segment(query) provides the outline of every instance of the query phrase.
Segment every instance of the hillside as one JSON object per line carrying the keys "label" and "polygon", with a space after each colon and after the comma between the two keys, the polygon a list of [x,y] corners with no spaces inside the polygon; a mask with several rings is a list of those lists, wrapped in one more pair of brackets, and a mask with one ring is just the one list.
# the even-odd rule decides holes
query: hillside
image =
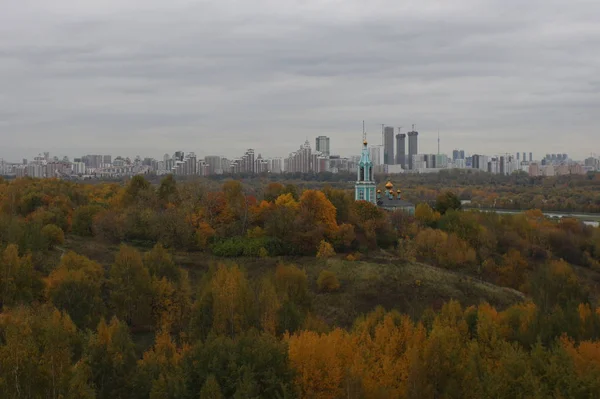
{"label": "hillside", "polygon": [[[350,327],[357,316],[369,312],[379,305],[389,310],[394,309],[418,319],[427,308],[438,310],[446,302],[452,299],[457,300],[465,306],[475,305],[486,302],[501,310],[526,298],[518,291],[477,280],[459,273],[417,262],[404,262],[388,257],[371,258],[360,261],[350,261],[339,258],[334,258],[324,261],[309,257],[290,258],[286,257],[257,259],[253,258],[219,258],[196,252],[177,252],[174,257],[177,264],[188,271],[192,282],[197,284],[210,266],[220,262],[235,263],[244,268],[251,281],[258,281],[267,273],[272,273],[279,262],[295,264],[306,271],[313,299],[314,312],[331,326]],[[64,248],[84,255],[108,267],[112,262],[119,246],[102,244],[94,241],[71,238],[65,244]],[[325,269],[335,272],[341,284],[340,291],[333,293],[319,293],[316,282],[320,272]]]}

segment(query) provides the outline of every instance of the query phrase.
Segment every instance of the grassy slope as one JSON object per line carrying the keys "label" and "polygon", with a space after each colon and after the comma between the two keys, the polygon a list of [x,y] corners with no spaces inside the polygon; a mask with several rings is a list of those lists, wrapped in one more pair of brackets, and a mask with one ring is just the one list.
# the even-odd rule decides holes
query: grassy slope
{"label": "grassy slope", "polygon": [[[314,296],[313,301],[315,314],[323,318],[331,325],[349,327],[357,316],[369,312],[379,305],[387,309],[396,309],[413,317],[419,317],[426,308],[431,307],[437,309],[445,302],[451,299],[459,300],[465,307],[485,301],[501,309],[523,300],[524,296],[517,291],[474,280],[461,274],[419,263],[403,263],[388,257],[379,259],[352,262],[336,258],[326,261],[319,261],[313,258],[224,259],[214,258],[201,253],[180,253],[175,254],[175,262],[189,271],[192,282],[198,282],[211,265],[221,261],[228,262],[236,262],[245,268],[250,279],[256,281],[266,273],[273,273],[278,262],[294,263],[305,270],[309,279],[310,289]],[[100,244],[94,241],[77,238],[70,238],[65,245],[65,249],[71,249],[103,264],[108,267],[112,262],[118,246]],[[335,273],[341,284],[341,289],[335,293],[318,293],[316,281],[319,274],[323,269],[329,269]]]}

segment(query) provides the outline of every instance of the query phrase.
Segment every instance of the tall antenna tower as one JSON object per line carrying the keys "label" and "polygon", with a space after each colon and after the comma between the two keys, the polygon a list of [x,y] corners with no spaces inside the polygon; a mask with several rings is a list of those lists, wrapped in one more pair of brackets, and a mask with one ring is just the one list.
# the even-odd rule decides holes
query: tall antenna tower
{"label": "tall antenna tower", "polygon": [[439,128],[438,131],[438,140],[437,138],[438,149],[437,153],[439,156],[440,152],[440,139]]}

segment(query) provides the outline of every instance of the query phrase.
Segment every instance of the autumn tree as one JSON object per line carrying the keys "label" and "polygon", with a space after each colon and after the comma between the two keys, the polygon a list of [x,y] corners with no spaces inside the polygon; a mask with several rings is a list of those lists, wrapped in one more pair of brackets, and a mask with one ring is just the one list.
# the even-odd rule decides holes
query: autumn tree
{"label": "autumn tree", "polygon": [[132,386],[136,365],[136,357],[128,326],[114,317],[108,325],[103,318],[97,328],[96,332],[90,336],[84,351],[84,361],[92,371],[92,379],[98,399],[127,398],[132,396]]}
{"label": "autumn tree", "polygon": [[415,214],[415,218],[425,226],[434,226],[436,222],[440,219],[440,213],[434,210],[428,205],[424,203],[421,203],[416,206]]}
{"label": "autumn tree", "polygon": [[277,331],[279,310],[281,309],[281,303],[274,285],[270,278],[266,277],[261,280],[259,288],[258,298],[259,312],[259,319],[261,327],[266,332],[275,335]]}
{"label": "autumn tree", "polygon": [[117,316],[131,325],[145,325],[150,323],[151,319],[151,309],[150,305],[152,302],[151,279],[148,270],[144,265],[140,253],[133,248],[122,245],[110,269],[108,282],[110,289],[110,304]]}
{"label": "autumn tree", "polygon": [[335,252],[331,244],[324,240],[322,240],[317,251],[317,253],[316,257],[319,259],[327,259],[331,257],[335,256]]}
{"label": "autumn tree", "polygon": [[104,313],[104,304],[102,300],[102,291],[104,283],[104,269],[99,264],[73,252],[68,252],[62,256],[59,266],[50,274],[47,280],[47,296],[56,307],[67,312],[79,328],[94,328]]}
{"label": "autumn tree", "polygon": [[221,263],[218,267],[210,283],[210,292],[212,296],[213,309],[212,313],[213,317],[213,330],[219,334],[226,334],[230,336],[235,336],[243,331],[251,325],[252,319],[251,311],[252,295],[248,282],[244,274],[237,265],[227,266]]}
{"label": "autumn tree", "polygon": [[7,246],[3,252],[0,264],[0,302],[2,306],[12,306],[21,303],[30,303],[40,295],[44,285],[33,268],[30,254],[20,258],[16,244],[12,244]]}
{"label": "autumn tree", "polygon": [[90,398],[90,386],[85,375],[81,375],[73,361],[80,343],[76,327],[67,315],[49,307],[41,307],[34,310],[27,308],[20,308],[4,313],[0,321],[0,388],[3,397],[11,398],[26,397],[75,397],[74,393],[83,393],[82,398]]}
{"label": "autumn tree", "polygon": [[140,399],[145,398],[160,399],[158,398],[174,399],[182,397],[185,392],[185,379],[184,372],[182,368],[183,350],[174,343],[168,333],[161,331],[156,336],[154,346],[143,354],[143,358],[137,362],[137,367],[135,379],[135,397]]}
{"label": "autumn tree", "polygon": [[153,248],[144,255],[143,263],[148,269],[151,276],[160,279],[164,277],[173,282],[178,284],[180,277],[180,268],[175,264],[171,255],[161,244],[156,244]]}
{"label": "autumn tree", "polygon": [[273,182],[268,184],[266,188],[264,189],[263,196],[264,200],[268,202],[274,202],[280,195],[284,193],[284,187],[282,184]]}

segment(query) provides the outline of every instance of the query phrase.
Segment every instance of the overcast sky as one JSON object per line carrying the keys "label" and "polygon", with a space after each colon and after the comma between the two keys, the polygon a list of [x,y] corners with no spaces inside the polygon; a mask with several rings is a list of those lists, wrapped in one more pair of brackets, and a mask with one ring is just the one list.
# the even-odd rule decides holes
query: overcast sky
{"label": "overcast sky", "polygon": [[194,151],[200,157],[213,153],[233,157],[252,147],[265,156],[284,156],[299,147],[308,137],[313,147],[316,135],[330,135],[332,152],[350,155],[360,151],[362,120],[366,120],[370,142],[381,142],[381,123],[408,128],[414,123],[420,134],[420,152],[435,152],[438,127],[444,153],[460,147],[468,153],[566,152],[578,159],[600,150],[600,1],[596,0],[367,0],[271,1],[95,0],[0,0],[0,157],[13,161],[49,150],[54,156],[104,153],[158,157],[177,150]]}

